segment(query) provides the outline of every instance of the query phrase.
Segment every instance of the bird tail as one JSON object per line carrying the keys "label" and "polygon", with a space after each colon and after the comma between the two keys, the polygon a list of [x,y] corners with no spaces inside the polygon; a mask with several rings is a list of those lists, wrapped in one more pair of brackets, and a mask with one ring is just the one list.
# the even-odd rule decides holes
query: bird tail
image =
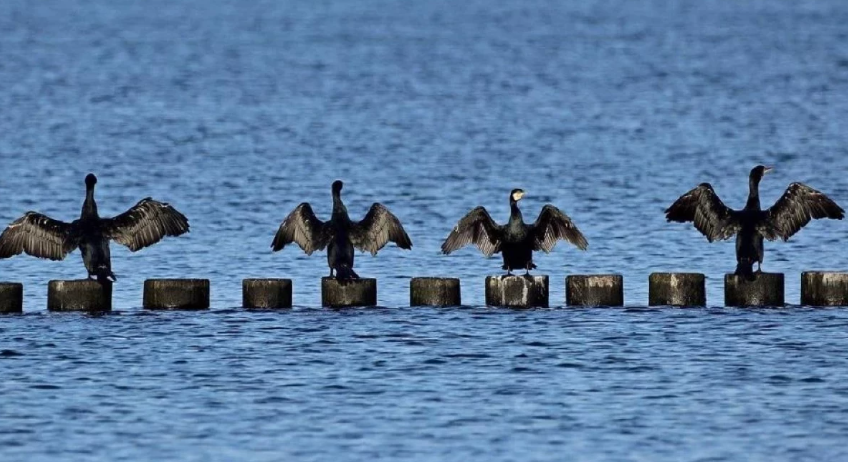
{"label": "bird tail", "polygon": [[101,283],[108,282],[113,282],[117,280],[117,279],[113,272],[105,265],[101,265],[96,268],[95,274],[97,281]]}
{"label": "bird tail", "polygon": [[736,275],[744,277],[749,281],[753,281],[755,278],[753,271],[753,266],[754,262],[748,259],[740,259],[738,261],[735,273]]}
{"label": "bird tail", "polygon": [[344,264],[336,267],[336,279],[359,279],[358,274],[348,265]]}

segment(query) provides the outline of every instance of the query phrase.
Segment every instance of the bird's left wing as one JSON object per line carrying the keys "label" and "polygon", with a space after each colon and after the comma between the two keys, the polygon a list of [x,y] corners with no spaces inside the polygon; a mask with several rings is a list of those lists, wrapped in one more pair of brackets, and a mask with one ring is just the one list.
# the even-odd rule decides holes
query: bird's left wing
{"label": "bird's left wing", "polygon": [[0,258],[7,258],[24,252],[32,256],[54,260],[61,260],[78,246],[78,241],[73,230],[73,225],[57,220],[36,212],[27,212],[24,216],[10,224],[0,236]]}
{"label": "bird's left wing", "polygon": [[326,249],[331,237],[331,231],[326,223],[317,218],[312,209],[310,204],[304,202],[297,206],[285,219],[280,225],[271,245],[272,251],[279,251],[292,242],[296,243],[307,255],[311,255],[314,251]]}
{"label": "bird's left wing", "polygon": [[761,221],[757,228],[764,237],[770,240],[782,239],[787,240],[813,219],[829,218],[841,220],[844,216],[844,210],[823,193],[801,183],[792,183],[787,189],[781,198],[769,209],[765,211],[767,219]]}
{"label": "bird's left wing", "polygon": [[401,249],[409,249],[413,246],[411,241],[397,217],[390,212],[386,207],[378,203],[374,203],[362,221],[353,223],[350,234],[350,238],[353,245],[360,250],[370,252],[373,256],[390,241],[395,242]]}
{"label": "bird's left wing", "polygon": [[103,229],[105,236],[127,247],[134,252],[157,242],[166,236],[178,236],[189,231],[188,219],[181,213],[168,204],[145,198],[125,212],[110,219],[103,219]]}
{"label": "bird's left wing", "polygon": [[710,183],[702,183],[679,198],[665,211],[667,220],[677,222],[693,222],[697,230],[701,232],[711,242],[717,240],[725,240],[734,236],[742,228],[738,213],[725,205],[717,195]]}
{"label": "bird's left wing", "polygon": [[588,242],[583,235],[568,216],[553,205],[547,204],[543,208],[535,223],[532,225],[533,245],[534,250],[541,250],[548,253],[554,248],[558,240],[565,240],[582,250],[586,250],[588,246]]}

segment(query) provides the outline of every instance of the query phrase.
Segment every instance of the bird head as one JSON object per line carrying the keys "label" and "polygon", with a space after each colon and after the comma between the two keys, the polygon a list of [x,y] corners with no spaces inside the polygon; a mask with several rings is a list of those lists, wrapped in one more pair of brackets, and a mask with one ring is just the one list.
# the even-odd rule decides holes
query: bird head
{"label": "bird head", "polygon": [[750,178],[759,182],[763,177],[766,174],[772,171],[774,169],[771,167],[767,167],[762,165],[758,165],[752,169],[750,174]]}
{"label": "bird head", "polygon": [[95,175],[91,173],[90,173],[86,176],[85,181],[85,183],[87,188],[93,188],[96,183],[97,183],[97,179]]}
{"label": "bird head", "polygon": [[337,180],[333,182],[332,187],[332,192],[335,196],[336,195],[340,194],[341,191],[343,186],[343,182],[341,180]]}
{"label": "bird head", "polygon": [[510,195],[510,200],[513,202],[517,202],[521,200],[524,197],[525,193],[522,189],[513,189]]}

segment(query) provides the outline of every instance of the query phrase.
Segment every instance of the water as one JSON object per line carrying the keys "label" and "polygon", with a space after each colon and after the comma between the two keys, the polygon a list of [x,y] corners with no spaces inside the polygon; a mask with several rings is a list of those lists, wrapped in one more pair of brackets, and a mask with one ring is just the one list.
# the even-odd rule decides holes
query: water
{"label": "water", "polygon": [[[847,156],[848,5],[838,0],[807,2],[517,1],[422,2],[46,1],[6,0],[0,4],[0,223],[8,223],[32,209],[69,222],[79,213],[85,173],[97,173],[100,213],[116,215],[147,195],[173,204],[191,219],[192,233],[138,252],[113,246],[115,315],[96,317],[46,314],[46,281],[85,275],[77,252],[61,263],[21,257],[0,261],[0,279],[25,283],[25,316],[4,317],[0,326],[0,454],[4,460],[280,460],[358,460],[377,457],[414,460],[829,460],[846,458],[846,322],[843,310],[646,310],[647,276],[654,271],[706,272],[710,304],[721,304],[722,274],[734,268],[733,243],[708,244],[691,226],[665,223],[661,210],[694,185],[709,180],[729,206],[743,206],[749,169],[759,162],[777,167],[761,186],[764,204],[774,202],[791,181],[802,181],[848,203]],[[518,186],[528,191],[522,207],[529,220],[549,201],[567,211],[591,242],[586,253],[564,244],[535,262],[552,279],[551,304],[563,304],[563,277],[575,273],[623,273],[628,309],[508,311],[481,308],[483,276],[501,271],[499,259],[485,260],[473,247],[442,257],[438,246],[458,219],[475,205],[485,205],[499,222],[508,216],[507,192]],[[345,199],[354,217],[379,200],[400,216],[415,244],[411,253],[388,247],[375,258],[358,255],[357,272],[379,279],[381,308],[335,312],[319,309],[319,277],[327,272],[324,253],[307,257],[295,248],[272,254],[268,247],[280,221],[300,202],[309,201],[319,216],[329,216],[331,181],[346,180]],[[767,243],[765,270],[787,273],[786,301],[797,305],[801,270],[844,269],[842,222],[813,222],[788,243]],[[145,313],[140,309],[142,280],[153,277],[211,278],[213,310],[208,313]],[[292,277],[297,309],[282,313],[237,310],[243,277]],[[408,278],[429,275],[460,276],[467,308],[408,309]]]}

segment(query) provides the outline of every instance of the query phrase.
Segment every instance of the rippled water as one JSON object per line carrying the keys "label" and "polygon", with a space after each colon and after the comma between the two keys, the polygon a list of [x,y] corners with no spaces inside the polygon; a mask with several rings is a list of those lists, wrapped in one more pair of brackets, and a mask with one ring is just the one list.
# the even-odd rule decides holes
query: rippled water
{"label": "rippled water", "polygon": [[[0,2],[0,223],[8,223],[31,209],[68,221],[79,213],[85,173],[96,172],[101,214],[118,214],[146,195],[172,203],[190,218],[193,232],[134,254],[113,246],[115,315],[98,317],[46,314],[46,281],[85,276],[78,254],[58,263],[21,257],[0,261],[0,279],[25,283],[25,315],[0,318],[0,455],[4,460],[280,460],[356,460],[379,457],[416,460],[838,460],[846,457],[846,321],[843,310],[645,310],[648,274],[655,271],[695,271],[707,274],[709,304],[721,304],[722,274],[735,266],[732,243],[708,244],[692,227],[665,223],[662,210],[693,185],[709,180],[729,206],[743,206],[748,170],[758,162],[777,166],[761,187],[764,203],[771,203],[791,181],[803,181],[848,204],[848,93],[848,5],[838,0],[807,2],[642,1],[294,2],[264,1],[6,1]],[[548,201],[567,211],[591,242],[587,253],[565,245],[537,258],[539,272],[552,276],[551,305],[563,304],[566,274],[608,272],[624,274],[627,309],[506,311],[481,308],[483,277],[501,270],[471,247],[444,258],[438,246],[460,215],[481,204],[499,221],[508,216],[507,193],[517,186],[529,192],[521,206],[529,219]],[[337,177],[346,181],[345,199],[354,217],[380,200],[400,216],[415,244],[411,252],[386,247],[377,257],[358,256],[357,272],[380,279],[379,308],[335,312],[320,309],[319,278],[327,272],[325,256],[268,249],[281,218],[304,200],[325,218],[330,212],[329,184]],[[787,273],[787,302],[797,304],[801,270],[844,269],[845,222],[814,222],[787,243],[767,243],[765,270]],[[142,280],[153,277],[211,278],[213,310],[207,313],[145,313],[140,309]],[[291,277],[298,307],[292,311],[250,313],[237,309],[245,277]],[[408,278],[431,275],[462,277],[465,309],[408,309]]]}

